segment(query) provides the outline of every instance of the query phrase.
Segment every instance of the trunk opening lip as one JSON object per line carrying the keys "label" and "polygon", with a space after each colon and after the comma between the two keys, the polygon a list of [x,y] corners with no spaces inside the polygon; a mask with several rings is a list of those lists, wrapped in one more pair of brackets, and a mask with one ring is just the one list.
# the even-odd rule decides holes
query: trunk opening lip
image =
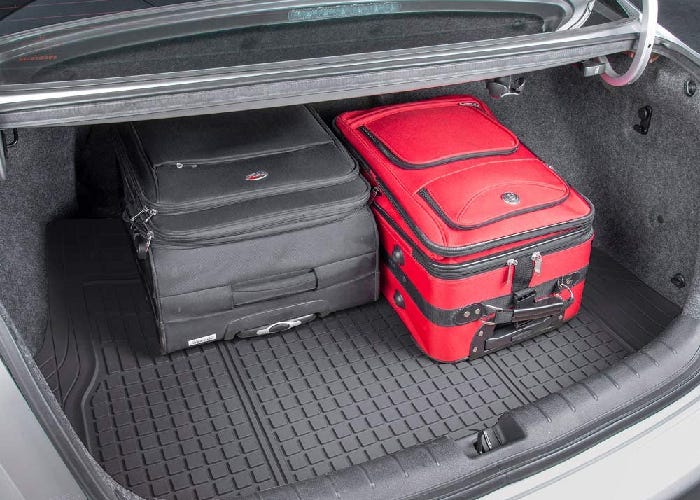
{"label": "trunk opening lip", "polygon": [[[36,367],[32,370],[33,361],[9,321],[6,313],[0,303],[0,358],[6,365],[30,406],[71,470],[91,497],[121,498],[118,486],[98,475],[100,469],[84,447],[78,441],[64,416],[57,412],[55,402],[47,386],[35,379],[37,372]],[[565,441],[560,437],[546,444],[551,449],[530,464],[513,464],[506,470],[501,470],[470,485],[483,494],[498,487],[493,482],[502,481],[508,473],[508,482],[513,477],[529,475],[534,470],[540,470],[552,463],[560,461],[630,425],[639,418],[657,411],[691,391],[700,382],[700,368],[697,346],[694,351],[684,354],[685,359],[672,375],[661,381],[646,393],[635,398],[632,407],[615,408],[614,423],[601,417],[591,423],[584,433],[574,440]],[[685,329],[686,333],[700,330],[699,320],[687,314],[681,317],[660,336],[660,342],[665,342],[668,334],[675,328]],[[657,42],[664,46],[667,51],[678,53],[679,42],[672,40],[662,31],[657,37]],[[691,64],[697,64],[699,60],[697,53],[689,49],[685,56]],[[468,492],[462,489],[443,493],[448,496]],[[441,494],[437,489],[425,489],[421,494]],[[461,478],[453,483],[452,488],[458,488]],[[679,352],[681,347],[671,344]],[[697,287],[698,275],[695,279]]]}
{"label": "trunk opening lip", "polygon": [[[552,467],[525,479],[521,482],[517,481],[506,486],[501,490],[497,490],[492,494],[487,494],[484,498],[490,500],[494,500],[502,495],[515,498],[522,498],[532,493],[540,492],[542,487],[546,488],[559,482],[566,482],[569,477],[585,470],[590,467],[596,467],[600,461],[605,461],[610,457],[622,452],[630,445],[635,446],[641,441],[654,440],[653,434],[667,431],[671,426],[676,427],[689,417],[696,421],[700,402],[700,387],[696,386],[686,394],[649,417],[633,424],[619,433],[587,449],[567,462],[557,464]],[[677,486],[678,482],[670,483],[666,480],[662,480],[664,486],[671,484],[674,498],[679,491],[686,491],[688,486],[696,485],[697,471],[697,466],[691,478],[686,475],[681,477],[681,488]],[[654,485],[658,484],[659,475],[655,473],[652,477]]]}
{"label": "trunk opening lip", "polygon": [[[441,495],[441,498],[453,497],[467,491],[476,491],[475,496],[480,496],[498,489],[498,484],[488,484],[500,480],[505,473],[531,468],[535,468],[540,471],[564,460],[589,447],[599,443],[605,439],[664,408],[689,393],[700,385],[700,346],[692,354],[691,358],[684,363],[666,380],[660,382],[644,395],[635,397],[632,409],[629,405],[617,407],[587,423],[585,432],[580,435],[580,429],[572,430],[564,436],[558,436],[540,445],[540,449],[550,449],[545,453],[540,455],[536,463],[516,464],[508,469],[501,469],[487,477],[462,489],[446,495]],[[696,334],[700,333],[700,321],[682,313],[660,336],[674,328],[692,328]],[[519,455],[513,455],[504,458],[496,464],[490,464],[489,469],[513,460]],[[561,392],[570,392],[566,390],[549,395],[545,399],[562,398]],[[542,414],[545,412],[534,403],[521,408],[533,406]],[[633,354],[644,354],[645,347]],[[457,484],[464,479],[455,479],[452,484]],[[564,458],[553,458],[558,454],[563,454]],[[521,473],[520,477],[527,477],[530,473]],[[677,326],[686,321],[687,325]],[[609,369],[597,375],[605,374]],[[610,414],[614,415],[611,423]],[[559,445],[552,447],[556,441]],[[575,437],[567,440],[570,435]]]}

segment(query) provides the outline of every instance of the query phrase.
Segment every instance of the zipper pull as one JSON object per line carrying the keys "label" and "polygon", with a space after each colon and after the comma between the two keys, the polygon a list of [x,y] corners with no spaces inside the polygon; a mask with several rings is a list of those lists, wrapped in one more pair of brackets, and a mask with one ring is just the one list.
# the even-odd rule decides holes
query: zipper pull
{"label": "zipper pull", "polygon": [[157,215],[157,210],[150,208],[152,209],[147,209],[147,216],[143,221],[144,224],[146,224],[150,221],[153,216]]}
{"label": "zipper pull", "polygon": [[534,252],[531,257],[531,259],[534,265],[534,273],[536,274],[540,274],[542,270],[542,256],[540,252]]}
{"label": "zipper pull", "polygon": [[373,203],[377,197],[381,195],[381,190],[378,186],[373,186],[371,189],[370,193],[369,204]]}
{"label": "zipper pull", "polygon": [[506,284],[508,285],[512,284],[517,265],[518,265],[518,261],[515,259],[509,259],[506,263],[508,267],[507,270]]}
{"label": "zipper pull", "polygon": [[148,212],[148,208],[147,207],[143,207],[141,210],[130,218],[130,222],[133,224],[141,215]]}
{"label": "zipper pull", "polygon": [[148,224],[153,216],[157,215],[157,210],[150,208],[144,206],[141,210],[130,218],[130,225],[133,230],[137,227],[142,227],[146,228]]}

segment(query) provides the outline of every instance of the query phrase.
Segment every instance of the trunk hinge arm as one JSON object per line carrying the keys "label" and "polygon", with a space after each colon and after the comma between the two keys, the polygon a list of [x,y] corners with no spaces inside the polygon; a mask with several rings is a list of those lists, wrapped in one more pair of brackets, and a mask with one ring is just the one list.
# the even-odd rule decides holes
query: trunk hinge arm
{"label": "trunk hinge arm", "polygon": [[611,66],[606,57],[600,57],[605,64],[605,72],[600,77],[611,86],[624,86],[634,83],[643,73],[650,59],[655,41],[658,16],[658,0],[643,0],[643,9],[641,13],[631,5],[623,6],[628,12],[635,10],[639,14],[639,39],[633,60],[627,71],[621,75],[616,72]]}

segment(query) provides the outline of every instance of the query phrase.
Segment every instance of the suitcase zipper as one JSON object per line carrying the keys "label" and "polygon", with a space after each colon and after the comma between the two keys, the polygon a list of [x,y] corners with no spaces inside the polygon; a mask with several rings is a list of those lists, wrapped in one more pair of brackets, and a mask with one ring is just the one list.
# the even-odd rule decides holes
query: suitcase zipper
{"label": "suitcase zipper", "polygon": [[[319,207],[312,215],[303,216],[307,211],[301,208],[295,212],[287,212],[283,218],[278,214],[273,214],[257,224],[248,226],[240,230],[221,235],[203,236],[201,231],[160,231],[150,222],[151,214],[144,218],[143,214],[150,214],[149,208],[145,207],[138,213],[129,219],[133,227],[141,234],[150,235],[149,246],[156,243],[161,244],[173,244],[177,246],[186,246],[197,247],[236,241],[249,236],[255,232],[272,228],[269,219],[274,219],[274,227],[279,227],[285,225],[312,222],[322,223],[324,219],[329,219],[341,215],[350,215],[366,206],[369,194],[366,192],[359,196],[342,203],[327,204]],[[208,228],[210,233],[215,233],[222,230],[224,226]]]}
{"label": "suitcase zipper", "polygon": [[[435,167],[469,159],[493,156],[500,156],[512,154],[517,151],[519,147],[519,142],[515,147],[485,152],[467,153],[457,155],[447,158],[431,162],[421,163],[414,163],[403,160],[393,153],[392,149],[367,128],[369,127],[363,125],[357,129],[364,134],[377,149],[393,163],[397,166],[404,169],[421,169]],[[487,119],[494,121],[483,109],[478,102],[470,101],[464,101],[451,104],[476,110]],[[503,127],[500,123],[495,122],[498,126]]]}
{"label": "suitcase zipper", "polygon": [[458,99],[453,96],[446,99],[436,98],[438,99],[430,99],[416,103],[417,102],[410,102],[397,105],[389,105],[362,112],[348,122],[349,125],[354,126],[359,121],[363,122],[372,121],[402,112],[405,109],[414,110],[428,108],[434,108],[436,104],[440,104],[440,107],[461,106],[476,108],[483,114],[494,121],[495,117],[485,109],[485,105],[474,100],[469,100],[471,96],[460,96]]}
{"label": "suitcase zipper", "polygon": [[506,262],[506,266],[508,267],[506,283],[507,285],[511,285],[512,284],[516,269],[518,264],[518,260],[516,259],[511,258]]}
{"label": "suitcase zipper", "polygon": [[531,259],[533,263],[533,272],[536,274],[540,274],[542,271],[542,254],[539,252],[534,252],[531,257]]}
{"label": "suitcase zipper", "polygon": [[566,194],[562,197],[554,201],[533,206],[527,208],[504,213],[502,215],[485,220],[481,222],[469,225],[465,225],[459,224],[452,220],[444,211],[440,205],[430,194],[426,188],[421,188],[418,192],[419,196],[423,199],[448,227],[458,230],[472,230],[481,228],[510,218],[554,207],[563,203],[568,199],[571,189],[567,189]]}
{"label": "suitcase zipper", "polygon": [[[309,182],[304,184],[304,188],[300,190],[295,187],[284,187],[270,188],[248,193],[238,193],[227,196],[222,196],[213,200],[194,202],[183,204],[173,204],[154,202],[148,200],[138,181],[134,180],[133,166],[126,153],[123,144],[118,144],[118,156],[124,167],[126,182],[130,190],[138,195],[139,201],[146,209],[156,210],[156,214],[169,215],[178,215],[201,210],[214,209],[244,201],[266,197],[334,186],[348,182],[357,177],[357,168],[353,166],[346,174],[331,180]],[[191,163],[169,163],[162,166],[171,166],[179,169],[188,167],[195,168],[199,164]],[[207,163],[199,163],[201,167]]]}
{"label": "suitcase zipper", "polygon": [[389,149],[389,147],[385,144],[366,127],[362,125],[359,129],[381,153],[395,165],[403,169],[415,170],[436,167],[448,164],[471,159],[495,156],[503,156],[513,154],[518,150],[518,145],[512,148],[482,152],[467,153],[431,162],[421,163],[412,163],[401,159]]}
{"label": "suitcase zipper", "polygon": [[173,167],[178,169],[187,168],[194,168],[210,166],[225,163],[234,163],[238,161],[252,160],[302,151],[328,145],[334,145],[333,139],[325,141],[319,141],[311,143],[293,146],[266,151],[259,151],[241,154],[227,155],[204,159],[193,159],[185,161],[171,160],[167,160],[153,164],[153,169]]}
{"label": "suitcase zipper", "polygon": [[130,224],[136,224],[137,222],[142,224],[146,224],[150,221],[153,216],[157,215],[157,210],[144,206],[141,210],[131,217],[130,218]]}
{"label": "suitcase zipper", "polygon": [[430,262],[430,268],[417,258],[421,265],[432,275],[446,279],[459,279],[502,268],[507,265],[508,269],[507,281],[512,280],[519,261],[529,259],[536,263],[533,270],[534,274],[541,274],[543,266],[542,261],[543,256],[558,252],[584,243],[593,237],[594,232],[592,228],[585,228],[580,230],[562,235],[530,245],[495,254],[486,258],[457,265],[443,265]]}
{"label": "suitcase zipper", "polygon": [[258,191],[247,196],[243,193],[238,193],[234,195],[219,197],[215,201],[197,202],[192,202],[185,204],[179,204],[155,203],[148,200],[142,190],[132,182],[128,182],[130,188],[137,194],[140,201],[144,207],[155,210],[158,214],[167,215],[179,215],[196,211],[220,208],[226,206],[263,197],[274,196],[298,192],[335,186],[348,182],[357,177],[357,172],[354,168],[352,171],[343,176],[327,182],[311,182],[304,185],[304,189],[300,190],[291,188],[274,188]]}
{"label": "suitcase zipper", "polygon": [[[444,247],[436,244],[429,240],[408,215],[374,171],[370,170],[361,159],[362,169],[368,173],[376,183],[378,194],[384,194],[391,205],[400,215],[420,241],[433,252],[444,257],[461,257],[479,251],[483,251],[507,244],[551,233],[590,227],[593,220],[594,212],[592,205],[586,200],[591,208],[591,212],[587,216],[574,220],[521,232],[501,238],[459,247]],[[376,204],[376,195],[372,200],[372,205],[384,213],[384,218],[388,220],[392,226],[396,226],[387,214]]]}
{"label": "suitcase zipper", "polygon": [[507,280],[512,280],[519,261],[523,260],[532,260],[535,273],[541,273],[543,256],[582,244],[593,237],[594,232],[591,226],[578,227],[578,229],[527,245],[491,255],[484,258],[457,264],[443,264],[435,263],[410,241],[401,228],[397,226],[383,209],[375,203],[372,208],[397,232],[405,242],[411,245],[414,258],[431,275],[441,279],[454,280],[465,278],[477,274],[501,268],[508,267]]}

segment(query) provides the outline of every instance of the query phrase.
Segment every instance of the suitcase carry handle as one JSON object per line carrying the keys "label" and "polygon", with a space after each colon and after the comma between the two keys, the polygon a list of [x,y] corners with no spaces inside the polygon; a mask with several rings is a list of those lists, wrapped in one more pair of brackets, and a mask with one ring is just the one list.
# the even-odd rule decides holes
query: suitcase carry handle
{"label": "suitcase carry handle", "polygon": [[286,330],[306,323],[318,317],[323,317],[330,312],[329,303],[325,300],[313,300],[305,302],[294,302],[288,305],[260,311],[252,314],[236,318],[228,324],[223,338],[228,341],[236,337],[252,337]]}
{"label": "suitcase carry handle", "polygon": [[501,325],[511,323],[517,323],[539,319],[562,314],[571,300],[564,301],[561,297],[554,295],[538,301],[534,301],[523,307],[517,307],[511,310],[502,309],[497,311],[493,320],[487,323],[492,323],[495,325]]}
{"label": "suitcase carry handle", "polygon": [[[538,335],[546,331],[559,327],[563,322],[565,310],[574,300],[573,290],[564,283],[559,283],[560,287],[569,291],[569,298],[565,300],[558,294],[553,295],[537,301],[528,302],[527,305],[509,310],[497,310],[493,320],[485,323],[479,334],[485,336],[484,347],[484,352],[500,349]],[[511,328],[502,327],[509,324],[515,325]]]}
{"label": "suitcase carry handle", "polygon": [[286,331],[314,320],[317,316],[317,314],[309,314],[303,316],[273,323],[264,327],[255,328],[241,332],[236,336],[240,338],[248,338]]}
{"label": "suitcase carry handle", "polygon": [[237,285],[232,290],[234,306],[237,306],[276,299],[287,296],[315,290],[318,285],[318,279],[314,270],[310,270],[301,274],[272,277]]}
{"label": "suitcase carry handle", "polygon": [[[496,350],[518,343],[560,326],[563,322],[560,315],[555,315],[528,322],[525,326],[520,327],[516,327],[510,330],[496,331],[496,335],[486,339],[484,343],[484,352]],[[493,327],[495,330],[495,323]]]}

